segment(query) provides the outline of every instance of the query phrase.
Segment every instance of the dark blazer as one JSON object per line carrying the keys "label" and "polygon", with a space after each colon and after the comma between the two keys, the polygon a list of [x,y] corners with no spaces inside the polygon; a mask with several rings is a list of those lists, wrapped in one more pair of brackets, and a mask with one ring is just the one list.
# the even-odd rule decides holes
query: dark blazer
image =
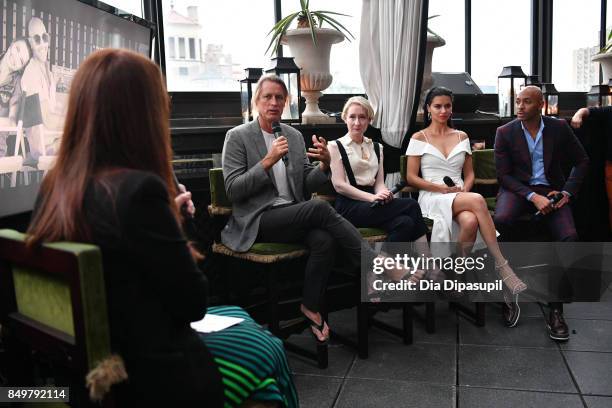
{"label": "dark blazer", "polygon": [[[255,241],[258,234],[259,221],[263,212],[271,207],[278,195],[274,178],[270,171],[265,171],[260,162],[268,152],[258,119],[229,130],[226,135],[222,155],[222,163],[225,186],[228,198],[232,201],[233,213],[221,234],[222,242],[233,250],[241,252],[248,251]],[[306,154],[304,138],[300,132],[288,125],[281,124],[282,134],[287,138],[289,147],[287,173],[289,188],[297,202],[305,201],[305,191],[314,192],[317,188],[328,180],[328,176],[317,166],[311,164]]]}
{"label": "dark blazer", "polygon": [[156,404],[166,400],[173,405],[182,405],[179,400],[190,406],[195,401],[200,401],[199,406],[221,406],[223,395],[220,375],[205,344],[190,326],[190,322],[202,319],[206,313],[208,285],[205,275],[196,267],[179,226],[171,210],[166,187],[159,177],[150,173],[132,170],[121,170],[108,175],[103,182],[92,182],[87,188],[83,205],[87,222],[91,230],[92,242],[101,248],[102,253],[112,346],[125,359],[129,382],[124,391],[140,393],[138,398],[149,398]]}
{"label": "dark blazer", "polygon": [[[542,117],[544,123],[543,140],[544,165],[546,178],[554,190],[568,192],[574,196],[578,193],[581,184],[587,172],[589,160],[581,144],[565,121],[549,117]],[[500,193],[504,191],[510,191],[526,198],[529,193],[533,191],[529,186],[529,180],[532,175],[532,163],[527,143],[519,120],[516,119],[497,129],[495,141],[495,160],[497,176],[500,186]],[[573,166],[568,179],[566,181],[562,168],[562,162],[569,161]]]}

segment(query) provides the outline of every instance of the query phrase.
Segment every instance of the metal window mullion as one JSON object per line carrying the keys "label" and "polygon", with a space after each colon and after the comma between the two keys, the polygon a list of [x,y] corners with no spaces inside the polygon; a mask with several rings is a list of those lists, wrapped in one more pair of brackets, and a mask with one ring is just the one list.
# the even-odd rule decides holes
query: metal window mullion
{"label": "metal window mullion", "polygon": [[465,0],[465,71],[471,74],[471,32],[472,26],[471,21],[472,23],[471,12],[471,0]]}

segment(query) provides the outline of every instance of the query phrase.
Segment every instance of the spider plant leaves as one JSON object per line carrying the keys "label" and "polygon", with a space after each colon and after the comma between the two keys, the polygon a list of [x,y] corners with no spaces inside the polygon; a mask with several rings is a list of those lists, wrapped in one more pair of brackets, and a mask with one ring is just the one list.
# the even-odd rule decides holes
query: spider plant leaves
{"label": "spider plant leaves", "polygon": [[338,16],[343,16],[350,17],[349,15],[341,13],[324,10],[314,11],[309,11],[309,0],[300,0],[300,4],[301,10],[290,14],[283,18],[274,25],[267,35],[272,36],[265,53],[275,54],[281,44],[282,39],[292,23],[296,18],[299,20],[306,19],[310,28],[310,34],[314,45],[317,46],[317,40],[315,28],[320,27],[326,22],[332,28],[339,32],[349,41],[355,38],[349,30],[342,24],[333,17]]}

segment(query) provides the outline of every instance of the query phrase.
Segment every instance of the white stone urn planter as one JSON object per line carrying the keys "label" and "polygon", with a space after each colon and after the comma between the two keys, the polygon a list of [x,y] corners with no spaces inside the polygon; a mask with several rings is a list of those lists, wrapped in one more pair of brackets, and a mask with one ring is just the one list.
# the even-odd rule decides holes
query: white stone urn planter
{"label": "white stone urn planter", "polygon": [[423,74],[423,78],[421,92],[421,96],[420,100],[419,109],[417,113],[417,119],[422,120],[422,110],[426,91],[431,87],[433,83],[432,74],[432,62],[434,49],[438,47],[444,46],[446,44],[445,40],[438,36],[428,33],[427,36],[427,40],[425,62]]}
{"label": "white stone urn planter", "polygon": [[426,55],[423,78],[422,86],[423,92],[431,87],[433,83],[432,76],[432,65],[433,53],[435,48],[443,46],[446,44],[445,40],[438,36],[428,33],[427,36]]}
{"label": "white stone urn planter", "polygon": [[607,85],[610,79],[612,79],[612,52],[601,54],[597,54],[592,57],[592,61],[600,64],[602,68],[603,74],[603,84]]}
{"label": "white stone urn planter", "polygon": [[331,46],[342,41],[344,37],[340,32],[329,28],[315,28],[317,46],[313,43],[310,28],[299,28],[289,30],[284,34],[281,43],[289,46],[296,65],[301,68],[300,79],[301,92],[306,101],[306,108],[302,115],[302,124],[335,123],[336,119],[328,116],[320,111],[318,103],[323,91],[331,85],[333,77],[330,72],[330,58]]}

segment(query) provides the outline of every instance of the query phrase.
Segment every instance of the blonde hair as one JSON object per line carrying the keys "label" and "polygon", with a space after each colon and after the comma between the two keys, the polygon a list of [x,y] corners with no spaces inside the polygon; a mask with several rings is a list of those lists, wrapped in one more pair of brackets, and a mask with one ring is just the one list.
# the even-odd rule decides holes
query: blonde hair
{"label": "blonde hair", "polygon": [[256,85],[256,89],[252,96],[251,103],[251,108],[255,118],[259,113],[256,106],[257,101],[261,95],[262,90],[262,86],[264,82],[272,82],[277,84],[282,87],[285,98],[285,104],[287,103],[288,97],[288,90],[286,85],[282,79],[278,76],[274,74],[266,74],[261,76]]}
{"label": "blonde hair", "polygon": [[341,116],[342,120],[346,120],[347,113],[350,106],[355,104],[360,106],[366,110],[367,114],[369,120],[372,120],[374,116],[374,111],[369,101],[363,97],[359,96],[353,96],[347,100],[343,108]]}

